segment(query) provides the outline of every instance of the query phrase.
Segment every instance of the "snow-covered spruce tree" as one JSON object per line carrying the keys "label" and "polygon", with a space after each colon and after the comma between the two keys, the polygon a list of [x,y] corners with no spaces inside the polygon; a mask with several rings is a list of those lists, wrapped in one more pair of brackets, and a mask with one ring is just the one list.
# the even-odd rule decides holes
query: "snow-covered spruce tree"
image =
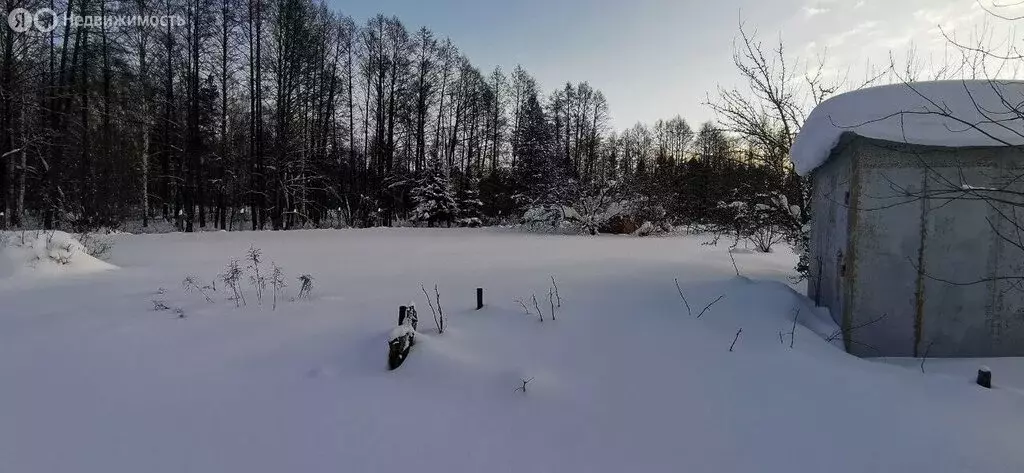
{"label": "snow-covered spruce tree", "polygon": [[428,227],[444,224],[450,227],[459,214],[458,204],[453,187],[449,178],[443,171],[440,165],[436,160],[432,160],[431,166],[419,180],[410,193],[415,207],[410,216],[410,220],[415,223],[426,223]]}
{"label": "snow-covered spruce tree", "polygon": [[511,169],[505,168],[499,168],[483,176],[479,184],[479,193],[482,204],[482,213],[489,222],[501,224],[510,223],[520,217],[518,204],[515,199],[517,192],[514,175]]}
{"label": "snow-covered spruce tree", "polygon": [[482,225],[483,209],[483,204],[480,198],[479,181],[473,178],[466,178],[457,193],[457,225],[463,227],[478,227]]}
{"label": "snow-covered spruce tree", "polygon": [[533,205],[550,202],[555,185],[555,167],[552,145],[552,131],[534,90],[525,101],[521,114],[521,130],[514,145],[518,158],[515,169],[515,177],[520,193],[519,199],[527,208]]}
{"label": "snow-covered spruce tree", "polygon": [[567,223],[578,222],[579,217],[575,210],[568,206],[577,192],[577,183],[566,159],[555,151],[552,126],[548,121],[534,91],[528,95],[521,110],[520,131],[514,144],[518,159],[514,171],[515,180],[520,191],[516,198],[521,208],[525,211],[522,222],[529,225],[546,225],[556,229]]}

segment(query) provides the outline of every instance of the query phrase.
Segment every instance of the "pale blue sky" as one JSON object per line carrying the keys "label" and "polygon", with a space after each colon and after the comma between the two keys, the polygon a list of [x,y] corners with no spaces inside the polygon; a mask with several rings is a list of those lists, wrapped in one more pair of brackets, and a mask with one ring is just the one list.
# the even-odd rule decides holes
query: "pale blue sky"
{"label": "pale blue sky", "polygon": [[607,95],[615,128],[627,127],[638,121],[650,122],[680,114],[695,124],[714,117],[701,102],[721,84],[730,86],[736,79],[730,56],[740,16],[767,41],[774,41],[781,34],[790,52],[810,58],[828,46],[831,66],[859,77],[865,63],[887,64],[890,49],[900,54],[911,44],[917,45],[918,56],[941,58],[946,45],[937,27],[966,34],[982,21],[984,14],[974,0],[645,0],[378,0],[374,1],[328,0],[330,5],[361,23],[378,12],[400,17],[410,30],[426,25],[441,37],[448,36],[484,71],[500,64],[507,72],[518,63],[533,73],[546,92],[568,81],[588,81]]}

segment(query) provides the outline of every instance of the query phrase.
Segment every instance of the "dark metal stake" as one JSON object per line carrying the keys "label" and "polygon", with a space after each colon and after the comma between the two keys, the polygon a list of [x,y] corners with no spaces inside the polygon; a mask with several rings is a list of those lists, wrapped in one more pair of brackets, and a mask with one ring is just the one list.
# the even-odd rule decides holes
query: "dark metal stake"
{"label": "dark metal stake", "polygon": [[976,383],[983,387],[991,389],[992,385],[992,373],[988,367],[982,366],[978,371]]}
{"label": "dark metal stake", "polygon": [[478,310],[482,309],[484,305],[483,292],[483,288],[476,288],[476,299],[477,301],[476,310]]}

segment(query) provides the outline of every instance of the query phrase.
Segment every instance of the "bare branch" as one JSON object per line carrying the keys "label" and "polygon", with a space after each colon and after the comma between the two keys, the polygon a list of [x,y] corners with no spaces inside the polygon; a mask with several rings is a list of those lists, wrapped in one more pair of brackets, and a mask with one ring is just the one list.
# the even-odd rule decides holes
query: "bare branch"
{"label": "bare branch", "polygon": [[692,311],[685,296],[684,296],[679,284],[678,279],[679,278],[674,279],[677,290],[686,307],[688,312],[688,316],[692,317]]}
{"label": "bare branch", "polygon": [[443,312],[440,312],[441,308],[440,307],[439,294],[437,291],[437,286],[435,283],[435,292],[437,299],[437,309],[434,305],[434,302],[426,290],[424,285],[421,283],[421,289],[428,303],[428,305],[431,310],[434,321],[439,334],[444,334],[444,321]]}
{"label": "bare branch", "polygon": [[540,308],[536,297],[534,293],[532,296],[532,301],[534,306],[536,310],[540,321],[542,322],[544,321],[543,314]]}
{"label": "bare branch", "polygon": [[715,304],[721,300],[725,297],[724,294],[723,294],[710,303],[698,314],[696,318],[699,319]]}
{"label": "bare branch", "polygon": [[729,348],[729,352],[733,352],[734,350],[735,345],[739,337],[742,332],[742,328],[740,328],[736,333],[734,339],[731,344]]}
{"label": "bare branch", "polygon": [[561,308],[561,299],[559,293],[557,284],[555,280],[555,278],[552,274],[551,279],[552,285],[554,289],[554,294],[556,298],[558,308]]}
{"label": "bare branch", "polygon": [[528,379],[521,379],[521,381],[522,385],[518,387],[514,390],[514,392],[518,392],[520,391],[524,394],[528,393],[527,392],[527,387],[528,383],[532,381],[534,378],[532,377]]}

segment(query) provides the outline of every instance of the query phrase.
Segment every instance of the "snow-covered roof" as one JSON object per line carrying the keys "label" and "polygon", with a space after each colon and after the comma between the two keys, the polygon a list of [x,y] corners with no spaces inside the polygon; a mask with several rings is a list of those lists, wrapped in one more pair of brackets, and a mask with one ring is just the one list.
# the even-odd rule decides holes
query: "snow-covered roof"
{"label": "snow-covered roof", "polygon": [[844,132],[851,132],[864,137],[912,144],[955,147],[1024,145],[1024,81],[945,81],[906,83],[868,88],[838,95],[819,104],[806,120],[791,149],[791,158],[798,174],[805,175],[824,163]]}

